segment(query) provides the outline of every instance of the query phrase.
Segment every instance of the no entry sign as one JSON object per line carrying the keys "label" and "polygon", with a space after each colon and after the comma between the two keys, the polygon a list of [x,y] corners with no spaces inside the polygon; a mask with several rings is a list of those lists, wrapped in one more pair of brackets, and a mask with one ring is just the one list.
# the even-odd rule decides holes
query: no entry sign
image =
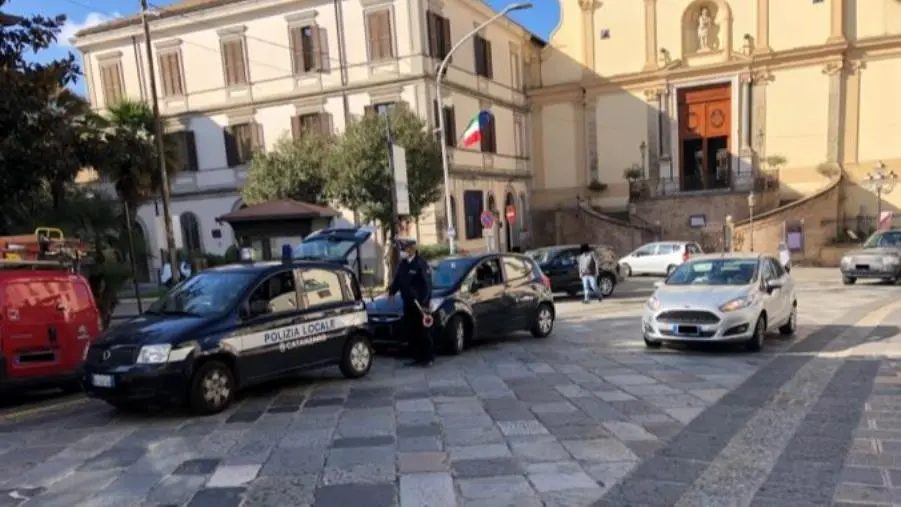
{"label": "no entry sign", "polygon": [[509,204],[506,208],[505,212],[505,216],[508,222],[509,223],[513,223],[515,221],[516,217],[516,211],[514,206]]}

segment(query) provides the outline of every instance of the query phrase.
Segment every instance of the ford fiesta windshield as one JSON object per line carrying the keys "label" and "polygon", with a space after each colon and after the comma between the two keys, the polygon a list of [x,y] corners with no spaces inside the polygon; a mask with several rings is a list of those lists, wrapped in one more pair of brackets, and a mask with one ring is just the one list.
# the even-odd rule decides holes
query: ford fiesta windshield
{"label": "ford fiesta windshield", "polygon": [[332,260],[330,261],[344,260],[353,248],[357,246],[358,242],[353,240],[331,238],[324,236],[305,240],[294,248],[292,254],[295,259],[310,260]]}
{"label": "ford fiesta windshield", "polygon": [[252,282],[255,275],[251,273],[235,272],[208,271],[199,273],[178,285],[151,305],[146,313],[164,315],[205,316],[217,315],[227,310],[235,303],[242,292],[242,288],[247,286]]}
{"label": "ford fiesta windshield", "polygon": [[740,286],[752,284],[757,278],[757,267],[758,263],[756,259],[718,259],[714,260],[701,260],[684,263],[675,269],[665,282],[665,286]]}
{"label": "ford fiesta windshield", "polygon": [[893,247],[897,247],[901,246],[901,231],[887,231],[883,232],[879,232],[874,234],[867,239],[863,246],[865,248]]}

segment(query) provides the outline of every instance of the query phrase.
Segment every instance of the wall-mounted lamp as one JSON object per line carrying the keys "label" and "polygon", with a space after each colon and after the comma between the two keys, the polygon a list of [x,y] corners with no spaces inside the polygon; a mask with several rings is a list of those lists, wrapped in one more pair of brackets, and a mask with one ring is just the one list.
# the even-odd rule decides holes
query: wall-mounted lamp
{"label": "wall-mounted lamp", "polygon": [[611,35],[609,29],[601,29],[600,34],[600,38],[601,40],[605,40],[609,39]]}
{"label": "wall-mounted lamp", "polygon": [[747,56],[749,56],[752,54],[754,45],[754,38],[750,34],[746,33],[743,37],[742,53]]}
{"label": "wall-mounted lamp", "polygon": [[663,66],[667,65],[671,63],[671,56],[669,51],[665,48],[661,48],[659,51],[659,55],[658,62]]}

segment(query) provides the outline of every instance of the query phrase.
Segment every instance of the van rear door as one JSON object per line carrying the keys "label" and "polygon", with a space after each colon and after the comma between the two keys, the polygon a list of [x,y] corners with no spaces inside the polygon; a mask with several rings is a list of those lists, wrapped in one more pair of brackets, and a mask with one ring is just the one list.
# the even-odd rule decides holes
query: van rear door
{"label": "van rear door", "polygon": [[60,304],[56,309],[61,313],[62,321],[59,331],[61,369],[65,371],[76,371],[83,363],[84,351],[100,333],[99,311],[96,307],[91,291],[87,283],[81,276],[71,275],[60,281]]}
{"label": "van rear door", "polygon": [[31,271],[26,277],[10,277],[3,288],[4,301],[2,320],[2,343],[7,375],[12,379],[24,379],[58,375],[66,372],[63,367],[65,362],[63,345],[70,341],[65,335],[65,317],[61,310],[60,291],[60,279],[58,275]]}

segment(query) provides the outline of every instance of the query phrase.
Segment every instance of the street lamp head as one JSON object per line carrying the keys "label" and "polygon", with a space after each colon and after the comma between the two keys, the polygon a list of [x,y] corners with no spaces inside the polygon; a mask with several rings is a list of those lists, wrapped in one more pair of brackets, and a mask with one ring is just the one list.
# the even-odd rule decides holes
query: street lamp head
{"label": "street lamp head", "polygon": [[753,208],[756,204],[756,195],[754,192],[750,192],[748,196],[748,205]]}
{"label": "street lamp head", "polygon": [[518,10],[522,10],[531,9],[534,5],[530,2],[516,2],[509,5],[503,10],[507,12]]}

